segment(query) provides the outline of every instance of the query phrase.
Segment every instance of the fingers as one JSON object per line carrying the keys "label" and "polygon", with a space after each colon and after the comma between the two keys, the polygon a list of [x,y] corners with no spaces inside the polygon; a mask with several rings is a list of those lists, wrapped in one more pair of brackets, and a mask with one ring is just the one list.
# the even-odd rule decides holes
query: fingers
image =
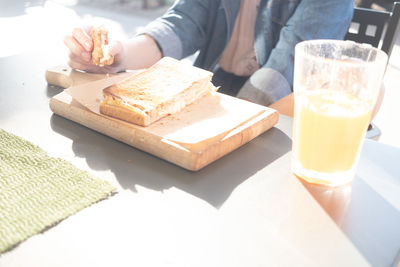
{"label": "fingers", "polygon": [[80,55],[76,55],[71,52],[69,55],[69,58],[70,60],[78,62],[82,64],[92,64],[92,61],[90,53],[88,53],[84,52],[84,53]]}
{"label": "fingers", "polygon": [[88,72],[97,73],[115,73],[119,71],[120,69],[116,66],[112,66],[100,67],[93,64],[91,60],[87,61],[85,60],[81,57],[76,56],[72,53],[70,53],[69,58],[68,64],[72,69],[76,69]]}
{"label": "fingers", "polygon": [[73,37],[68,35],[64,37],[64,43],[70,51],[72,53],[76,55],[81,55],[85,50]]}
{"label": "fingers", "polygon": [[70,52],[70,59],[72,59],[71,56],[75,57],[81,57],[83,61],[90,61],[91,59],[91,53],[90,53],[93,49],[93,43],[91,38],[88,33],[87,31],[82,28],[74,28],[72,32],[72,36],[66,36],[64,39],[64,44],[69,48]]}
{"label": "fingers", "polygon": [[90,29],[78,28],[74,28],[71,35],[66,36],[64,39],[64,43],[68,48],[70,50],[69,59],[68,65],[72,68],[76,69],[85,70],[89,68],[91,64],[91,52],[93,49],[93,43],[91,37],[89,37]]}
{"label": "fingers", "polygon": [[68,47],[70,51],[70,55],[73,55],[77,57],[81,57],[86,60],[90,60],[91,56],[90,52],[87,52],[77,41],[74,37],[70,36],[66,36],[64,39],[64,44]]}
{"label": "fingers", "polygon": [[72,36],[67,36],[63,39],[65,44],[69,49],[70,51],[69,56],[69,60],[68,64],[71,68],[83,70],[87,69],[87,68],[91,63],[91,54],[84,49]]}
{"label": "fingers", "polygon": [[91,52],[93,49],[93,42],[87,31],[81,28],[74,28],[72,34],[72,35],[75,39],[87,52]]}
{"label": "fingers", "polygon": [[109,45],[108,45],[112,55],[114,56],[114,64],[108,66],[100,67],[93,64],[92,59],[92,53],[94,46],[93,41],[91,37],[92,27],[91,25],[84,25],[79,27],[74,28],[71,35],[66,36],[64,39],[65,44],[69,50],[69,59],[68,64],[71,68],[85,71],[90,72],[117,72],[121,70],[122,66],[121,61],[122,63],[123,46],[120,41],[110,41]]}
{"label": "fingers", "polygon": [[87,64],[83,64],[77,61],[74,61],[70,59],[68,62],[68,65],[73,69],[83,70],[87,70],[88,69],[88,65]]}

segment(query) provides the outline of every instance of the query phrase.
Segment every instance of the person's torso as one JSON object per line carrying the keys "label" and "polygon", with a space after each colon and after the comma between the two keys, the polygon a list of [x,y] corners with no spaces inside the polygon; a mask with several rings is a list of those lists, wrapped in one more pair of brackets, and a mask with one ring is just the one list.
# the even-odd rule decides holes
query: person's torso
{"label": "person's torso", "polygon": [[241,2],[240,9],[237,16],[232,34],[228,43],[223,52],[218,64],[224,70],[238,76],[251,76],[259,67],[256,58],[254,44],[254,39],[255,25],[260,3],[260,0],[242,0]]}
{"label": "person's torso", "polygon": [[[207,69],[212,70],[219,61],[223,53],[231,38],[235,24],[240,8],[241,0],[215,0],[213,8],[210,8],[208,31],[206,35],[209,39],[206,46],[202,49],[194,65]],[[259,10],[256,18],[254,30],[254,49],[257,63],[260,67],[265,64],[272,50],[278,42],[280,31],[295,10],[301,0],[261,0]]]}

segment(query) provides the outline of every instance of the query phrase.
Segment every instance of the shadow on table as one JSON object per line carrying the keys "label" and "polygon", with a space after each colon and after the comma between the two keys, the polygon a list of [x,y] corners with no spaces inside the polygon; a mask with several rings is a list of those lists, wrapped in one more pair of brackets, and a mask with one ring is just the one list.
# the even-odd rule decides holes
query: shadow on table
{"label": "shadow on table", "polygon": [[329,215],[335,222],[338,226],[342,225],[348,210],[349,206],[351,202],[352,192],[352,184],[349,184],[337,187],[330,187],[313,184],[308,183],[302,179],[298,179],[320,205]]}
{"label": "shadow on table", "polygon": [[373,266],[397,266],[396,257],[400,250],[400,205],[398,196],[400,185],[400,172],[396,162],[400,157],[400,150],[389,146],[372,141],[367,141],[368,145],[364,147],[356,177],[352,183],[344,186],[333,188],[309,184],[300,179],[304,186],[341,229],[344,233],[359,251],[368,261]]}
{"label": "shadow on table", "polygon": [[60,87],[55,85],[47,84],[46,89],[46,96],[49,98],[51,98],[60,93],[63,92],[64,88]]}
{"label": "shadow on table", "polygon": [[236,187],[261,169],[291,150],[291,141],[289,137],[277,128],[272,128],[257,138],[211,164],[196,172],[189,171],[125,144],[65,119],[55,114],[51,118],[51,126],[54,131],[72,140],[72,148],[76,156],[86,159],[88,166],[95,170],[110,170],[123,188],[136,191],[135,186],[139,185],[151,189],[160,191],[175,187],[204,200],[216,208],[220,207]]}

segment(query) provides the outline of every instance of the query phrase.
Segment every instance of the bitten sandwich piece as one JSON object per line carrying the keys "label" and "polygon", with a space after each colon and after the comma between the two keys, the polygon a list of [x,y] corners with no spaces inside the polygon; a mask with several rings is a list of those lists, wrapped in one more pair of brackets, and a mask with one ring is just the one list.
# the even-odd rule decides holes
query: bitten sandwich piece
{"label": "bitten sandwich piece", "polygon": [[147,69],[103,90],[104,100],[100,105],[100,112],[104,114],[136,124],[146,126],[157,120],[170,114],[177,113],[185,107],[201,97],[215,91],[215,87],[211,83],[212,73],[208,71],[189,65],[168,57],[164,57],[151,67]]}
{"label": "bitten sandwich piece", "polygon": [[103,26],[98,26],[100,27],[93,27],[92,32],[92,41],[93,39],[94,48],[92,52],[92,60],[93,64],[100,66],[105,66],[110,65],[114,62],[114,58],[108,45],[108,33],[107,29]]}

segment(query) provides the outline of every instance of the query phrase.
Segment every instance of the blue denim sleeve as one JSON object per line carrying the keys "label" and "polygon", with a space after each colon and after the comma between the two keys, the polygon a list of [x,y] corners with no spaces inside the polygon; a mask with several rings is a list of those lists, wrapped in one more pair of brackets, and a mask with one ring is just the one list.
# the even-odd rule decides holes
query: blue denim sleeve
{"label": "blue denim sleeve", "polygon": [[279,40],[270,55],[266,63],[263,68],[271,68],[277,71],[283,75],[291,86],[293,85],[294,51],[295,45],[301,41],[313,39],[343,39],[346,33],[351,21],[353,13],[353,0],[302,0],[297,7],[294,13],[281,30]]}
{"label": "blue denim sleeve", "polygon": [[164,15],[147,25],[139,34],[147,34],[154,38],[160,47],[164,56],[168,56],[179,59],[183,58],[192,54],[198,50],[206,41],[205,31],[208,18],[208,0],[177,0],[174,4]]}

